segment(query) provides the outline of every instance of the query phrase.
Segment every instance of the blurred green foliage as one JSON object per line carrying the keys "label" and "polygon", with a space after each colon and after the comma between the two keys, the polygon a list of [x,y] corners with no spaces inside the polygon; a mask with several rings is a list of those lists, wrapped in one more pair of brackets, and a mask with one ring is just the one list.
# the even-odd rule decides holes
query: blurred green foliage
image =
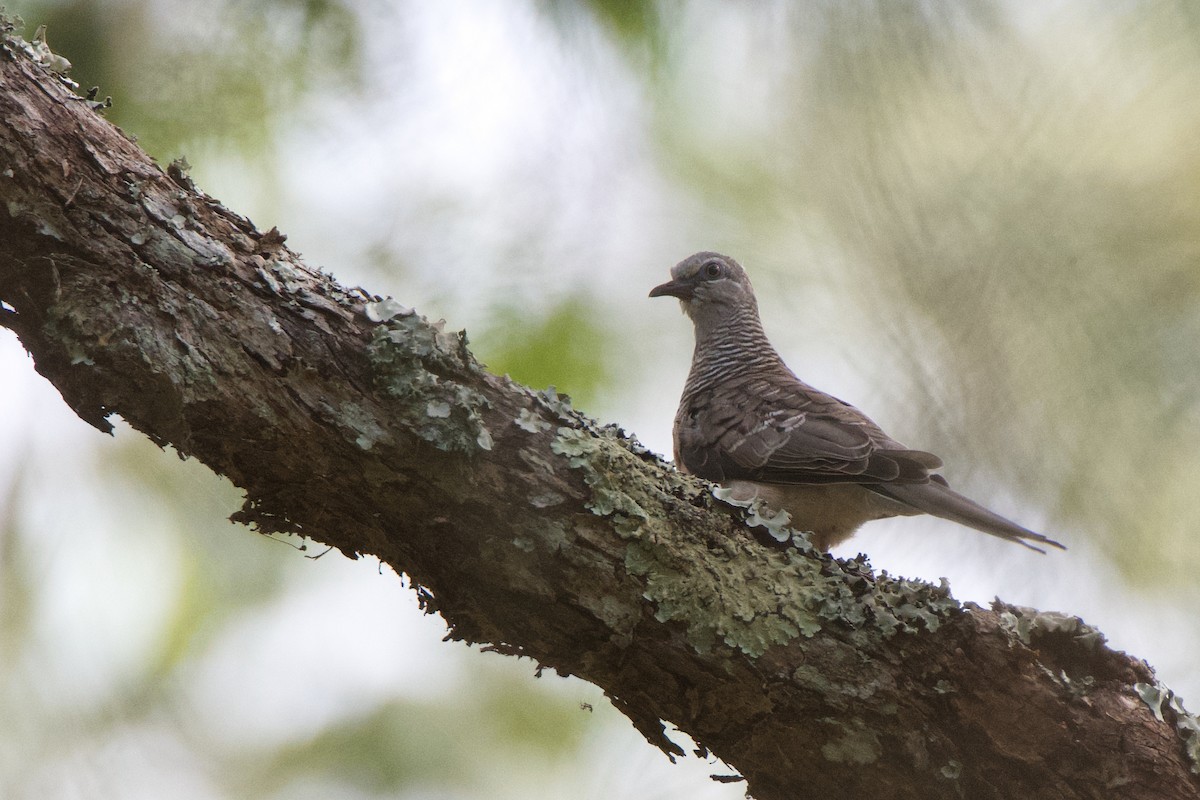
{"label": "blurred green foliage", "polygon": [[489,663],[472,670],[473,682],[452,697],[432,697],[424,701],[394,701],[374,708],[362,717],[326,728],[313,738],[274,752],[241,755],[246,767],[234,796],[261,796],[309,776],[335,774],[370,795],[381,796],[425,791],[448,786],[465,794],[486,796],[507,768],[506,763],[519,763],[521,770],[536,771],[568,757],[584,742],[585,726],[593,721],[589,714],[551,694],[531,692],[526,681]]}
{"label": "blurred green foliage", "polygon": [[265,158],[273,154],[272,136],[284,113],[314,91],[345,90],[358,86],[359,31],[346,4],[337,0],[223,0],[219,2],[143,2],[139,0],[44,0],[16,5],[29,30],[46,23],[51,48],[68,56],[73,65],[71,76],[85,89],[98,85],[100,97],[113,96],[114,104],[107,117],[136,137],[141,147],[164,163],[196,149],[201,143],[217,143]]}
{"label": "blurred green foliage", "polygon": [[491,309],[489,326],[471,342],[475,352],[492,372],[509,375],[517,381],[537,389],[553,386],[560,392],[570,395],[579,407],[586,409],[616,378],[611,364],[615,356],[609,340],[613,331],[608,321],[597,319],[595,303],[584,297],[570,297],[552,307],[542,316],[528,306],[505,305]]}

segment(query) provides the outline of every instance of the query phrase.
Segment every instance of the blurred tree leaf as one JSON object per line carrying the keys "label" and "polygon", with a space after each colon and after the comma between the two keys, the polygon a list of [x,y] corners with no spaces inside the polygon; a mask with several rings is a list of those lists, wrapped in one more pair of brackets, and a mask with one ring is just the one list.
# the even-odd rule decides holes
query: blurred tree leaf
{"label": "blurred tree leaf", "polygon": [[480,357],[494,373],[508,373],[513,379],[540,390],[552,385],[568,394],[583,408],[592,403],[613,378],[611,343],[615,336],[598,317],[601,312],[592,300],[578,296],[565,299],[540,317],[529,307],[506,305],[493,309],[484,332],[473,343]]}
{"label": "blurred tree leaf", "polygon": [[[596,19],[616,34],[618,38],[630,44],[652,44],[658,41],[660,36],[661,8],[659,4],[640,0],[583,0],[579,5],[590,8]],[[565,3],[569,7],[575,3]]]}
{"label": "blurred tree leaf", "polygon": [[47,23],[50,45],[72,62],[71,76],[84,88],[100,86],[100,96],[111,95],[115,103],[106,115],[116,124],[137,136],[140,145],[164,163],[206,142],[217,142],[260,156],[269,150],[270,134],[287,109],[293,108],[305,91],[319,84],[354,84],[357,80],[358,32],[354,8],[336,0],[214,0],[202,3],[156,3],[151,0],[131,0],[48,2],[23,3],[21,10],[28,26]]}
{"label": "blurred tree leaf", "polygon": [[245,784],[236,787],[236,796],[266,796],[306,775],[333,775],[370,794],[394,794],[424,786],[452,787],[483,797],[495,779],[498,765],[510,760],[520,760],[522,772],[536,772],[535,766],[571,756],[582,743],[585,730],[594,720],[574,703],[539,690],[509,666],[471,660],[471,675],[462,692],[421,702],[396,699],[358,718],[333,725],[308,740],[272,753],[256,754],[246,768]]}

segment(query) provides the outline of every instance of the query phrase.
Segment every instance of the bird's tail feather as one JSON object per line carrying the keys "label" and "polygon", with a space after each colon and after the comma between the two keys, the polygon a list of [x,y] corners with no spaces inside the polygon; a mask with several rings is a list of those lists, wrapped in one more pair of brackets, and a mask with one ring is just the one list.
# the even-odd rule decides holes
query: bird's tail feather
{"label": "bird's tail feather", "polygon": [[1039,552],[1046,552],[1039,544],[1066,550],[1062,544],[1043,535],[1023,527],[995,513],[938,482],[919,484],[904,484],[874,485],[869,488],[928,514],[946,519],[1024,546]]}

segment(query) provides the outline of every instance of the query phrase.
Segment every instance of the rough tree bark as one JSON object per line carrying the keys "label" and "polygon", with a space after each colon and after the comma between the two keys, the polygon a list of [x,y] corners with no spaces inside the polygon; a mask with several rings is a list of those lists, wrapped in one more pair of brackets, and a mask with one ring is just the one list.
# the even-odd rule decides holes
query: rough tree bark
{"label": "rough tree bark", "polygon": [[1105,647],[1101,636],[1077,619],[996,604],[991,610],[957,603],[946,589],[874,575],[864,561],[839,561],[812,551],[799,537],[786,549],[753,532],[743,510],[721,505],[702,482],[688,479],[612,427],[600,427],[561,400],[484,372],[468,351],[466,338],[399,306],[343,287],[302,263],[275,230],[264,233],[202,192],[175,166],[163,171],[52,71],[48,53],[11,35],[0,35],[0,324],[14,331],[75,413],[104,432],[115,413],[158,443],[198,459],[245,490],[246,502],[236,518],[263,531],[296,531],[354,557],[371,553],[411,579],[427,608],[443,615],[453,637],[521,656],[598,684],[648,739],[669,753],[682,753],[663,731],[667,720],[740,770],[755,798],[1193,798],[1199,796],[1197,727],[1143,663]]}

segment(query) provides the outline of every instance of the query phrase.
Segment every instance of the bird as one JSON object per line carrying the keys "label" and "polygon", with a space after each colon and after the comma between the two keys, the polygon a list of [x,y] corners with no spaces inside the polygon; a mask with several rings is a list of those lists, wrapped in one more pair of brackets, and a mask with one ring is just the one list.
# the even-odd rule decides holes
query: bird
{"label": "bird", "polygon": [[726,486],[729,498],[744,503],[760,499],[773,510],[789,512],[796,527],[808,531],[813,545],[824,551],[850,538],[867,521],[898,516],[933,515],[1044,553],[1047,546],[1066,550],[1062,544],[995,513],[954,490],[938,471],[944,464],[937,455],[903,446],[855,407],[800,380],[784,362],[765,335],[751,281],[737,260],[706,250],[690,256],[671,269],[671,280],[651,289],[649,297],[675,296],[694,325],[694,354],[673,427],[674,460],[679,470]]}

